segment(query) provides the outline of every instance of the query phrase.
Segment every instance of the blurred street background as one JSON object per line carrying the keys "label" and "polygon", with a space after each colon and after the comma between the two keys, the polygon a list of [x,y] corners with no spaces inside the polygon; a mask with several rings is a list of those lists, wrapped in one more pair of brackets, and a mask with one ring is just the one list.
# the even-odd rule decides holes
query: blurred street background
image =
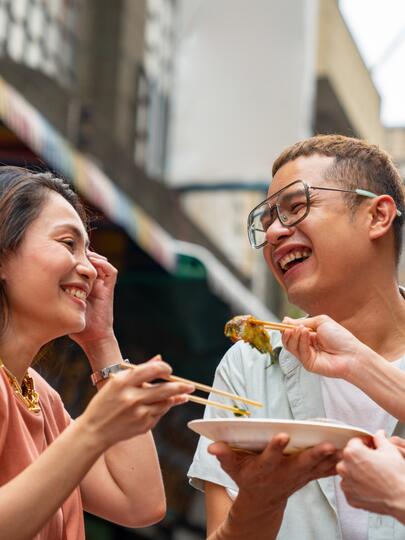
{"label": "blurred street background", "polygon": [[[230,344],[223,335],[224,323],[234,315],[251,313],[270,321],[297,314],[270,275],[259,252],[250,248],[245,230],[248,211],[266,197],[273,160],[285,146],[316,133],[336,133],[364,138],[388,150],[405,173],[405,114],[397,118],[382,97],[387,91],[382,73],[405,40],[405,15],[401,13],[385,25],[374,8],[389,10],[390,2],[307,0],[0,0],[0,163],[39,169],[48,168],[72,182],[91,212],[91,247],[108,257],[119,270],[115,307],[115,328],[124,356],[137,364],[160,352],[178,375],[211,384],[215,368]],[[146,529],[128,530],[86,515],[86,532],[88,540],[143,539],[197,540],[205,538],[203,496],[188,486],[186,475],[198,437],[185,427],[189,420],[203,416],[202,406],[189,404],[172,410],[158,425],[155,434],[167,491],[168,515],[161,524]],[[73,343],[61,339],[38,369],[57,387],[73,417],[79,415],[92,395],[87,362]],[[372,3],[377,27],[366,29],[367,11]],[[405,283],[405,263],[401,263],[400,282]]]}

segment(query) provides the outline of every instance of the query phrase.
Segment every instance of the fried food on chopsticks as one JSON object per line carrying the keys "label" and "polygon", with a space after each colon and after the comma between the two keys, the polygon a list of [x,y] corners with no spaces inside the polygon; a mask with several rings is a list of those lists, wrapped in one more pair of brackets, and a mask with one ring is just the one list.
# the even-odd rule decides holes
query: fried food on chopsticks
{"label": "fried food on chopsticks", "polygon": [[242,340],[248,343],[262,353],[272,353],[272,348],[269,335],[265,329],[262,322],[257,320],[251,315],[243,315],[241,316],[237,316],[226,323],[224,331],[225,335],[231,339],[234,342]]}

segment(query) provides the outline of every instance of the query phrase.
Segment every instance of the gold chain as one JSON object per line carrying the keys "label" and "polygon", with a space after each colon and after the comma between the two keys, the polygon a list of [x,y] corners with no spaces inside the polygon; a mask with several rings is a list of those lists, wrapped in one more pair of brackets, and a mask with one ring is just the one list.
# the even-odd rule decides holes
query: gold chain
{"label": "gold chain", "polygon": [[34,385],[33,379],[26,373],[23,379],[21,387],[16,378],[6,367],[0,358],[0,367],[2,367],[15,393],[18,397],[26,406],[30,411],[37,413],[41,410],[39,404],[39,395],[36,391]]}

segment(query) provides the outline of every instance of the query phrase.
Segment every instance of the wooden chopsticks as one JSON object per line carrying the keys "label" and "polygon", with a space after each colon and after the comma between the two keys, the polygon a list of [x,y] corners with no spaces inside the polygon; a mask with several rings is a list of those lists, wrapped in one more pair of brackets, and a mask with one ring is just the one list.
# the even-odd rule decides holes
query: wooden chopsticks
{"label": "wooden chopsticks", "polygon": [[188,395],[188,400],[200,404],[207,405],[218,408],[226,410],[233,412],[236,416],[250,416],[250,411],[236,407],[226,405],[219,402],[214,401],[203,398],[197,397],[199,396]]}
{"label": "wooden chopsticks", "polygon": [[262,403],[231,393],[199,383],[183,378],[175,376],[170,376],[168,380],[175,382],[182,382],[186,383],[191,384],[197,389],[210,393],[214,393],[223,396],[228,397],[234,400],[238,401],[258,407],[263,407]]}
{"label": "wooden chopsticks", "polygon": [[[225,391],[218,389],[177,376],[171,375],[166,380],[173,382],[181,382],[193,385],[197,389],[205,392],[217,394],[240,402],[258,407],[263,407],[262,403]],[[249,416],[250,412],[247,410],[232,406],[225,405],[225,404],[191,395],[188,395],[188,400],[196,403],[208,405],[230,411],[238,415],[243,416],[241,415]],[[132,369],[136,368],[136,365],[128,363],[121,363],[121,369]]]}
{"label": "wooden chopsticks", "polygon": [[272,322],[268,321],[263,321],[252,317],[251,321],[256,324],[261,325],[267,328],[275,330],[282,331],[289,329],[294,329],[298,328],[294,325],[285,323]]}

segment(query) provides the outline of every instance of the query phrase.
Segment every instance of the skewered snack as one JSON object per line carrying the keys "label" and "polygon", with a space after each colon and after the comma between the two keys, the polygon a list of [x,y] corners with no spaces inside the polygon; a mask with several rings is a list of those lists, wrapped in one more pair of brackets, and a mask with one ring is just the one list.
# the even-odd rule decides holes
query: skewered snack
{"label": "skewered snack", "polygon": [[272,353],[272,348],[268,332],[265,330],[263,322],[256,319],[251,315],[243,315],[241,316],[237,316],[226,323],[224,331],[225,335],[231,339],[234,342],[242,340],[248,343],[262,353]]}

